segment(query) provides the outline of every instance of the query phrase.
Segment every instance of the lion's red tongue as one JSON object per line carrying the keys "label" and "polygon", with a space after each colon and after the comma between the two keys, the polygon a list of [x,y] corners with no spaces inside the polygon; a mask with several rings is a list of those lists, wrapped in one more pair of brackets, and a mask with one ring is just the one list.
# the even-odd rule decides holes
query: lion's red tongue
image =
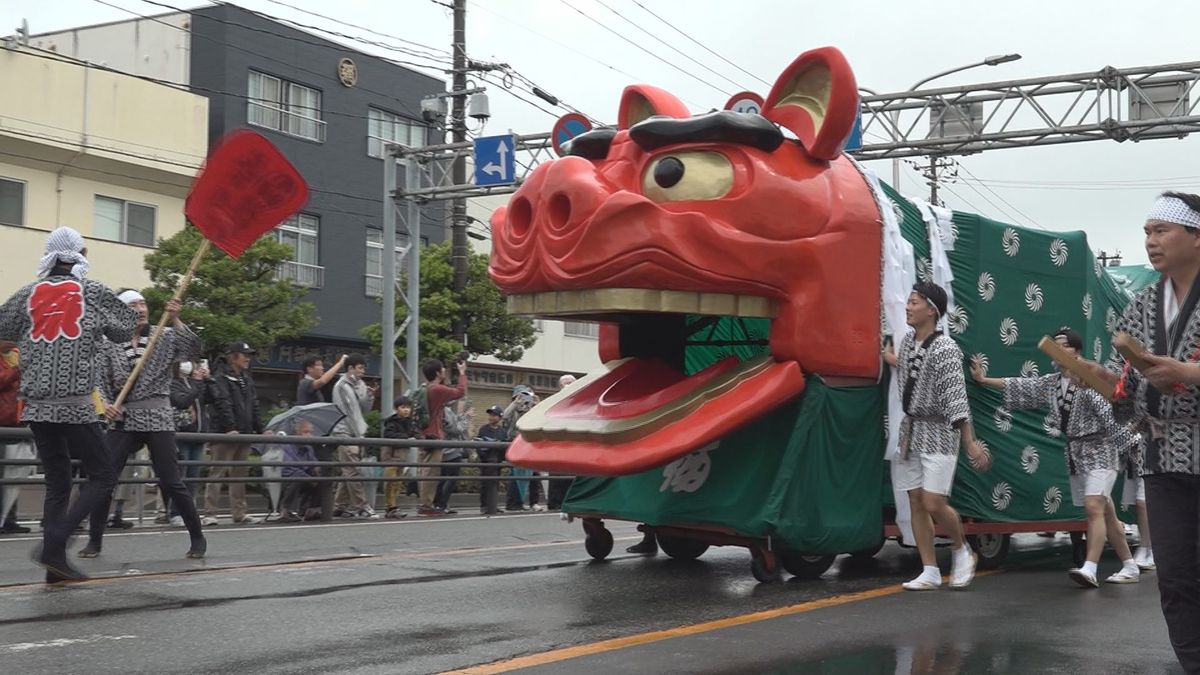
{"label": "lion's red tongue", "polygon": [[588,475],[623,475],[643,471],[666,463],[718,439],[800,394],[804,387],[804,377],[796,362],[779,363],[768,357],[742,362],[729,358],[689,377],[659,361],[631,358],[611,362],[566,390],[541,403],[518,421],[519,436],[510,446],[506,458],[523,467]]}

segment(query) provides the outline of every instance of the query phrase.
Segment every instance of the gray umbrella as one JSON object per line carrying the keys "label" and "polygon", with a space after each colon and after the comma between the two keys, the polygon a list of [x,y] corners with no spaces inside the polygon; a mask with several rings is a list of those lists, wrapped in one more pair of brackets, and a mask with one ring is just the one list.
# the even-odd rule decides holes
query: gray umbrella
{"label": "gray umbrella", "polygon": [[314,403],[301,406],[295,406],[273,417],[266,426],[266,433],[274,433],[283,432],[288,435],[294,435],[296,431],[296,426],[300,420],[308,420],[313,426],[315,436],[328,436],[334,428],[345,416],[334,403]]}

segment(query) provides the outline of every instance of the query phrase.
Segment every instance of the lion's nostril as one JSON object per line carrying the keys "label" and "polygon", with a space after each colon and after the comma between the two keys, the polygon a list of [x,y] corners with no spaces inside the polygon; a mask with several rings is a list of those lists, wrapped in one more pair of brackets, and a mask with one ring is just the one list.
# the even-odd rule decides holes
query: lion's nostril
{"label": "lion's nostril", "polygon": [[550,222],[553,227],[560,228],[565,226],[570,219],[571,211],[571,203],[569,198],[563,193],[557,193],[550,198],[548,205],[548,214]]}
{"label": "lion's nostril", "polygon": [[532,207],[528,199],[524,197],[518,197],[512,200],[507,213],[509,227],[513,235],[519,237],[525,236],[528,232],[533,218]]}

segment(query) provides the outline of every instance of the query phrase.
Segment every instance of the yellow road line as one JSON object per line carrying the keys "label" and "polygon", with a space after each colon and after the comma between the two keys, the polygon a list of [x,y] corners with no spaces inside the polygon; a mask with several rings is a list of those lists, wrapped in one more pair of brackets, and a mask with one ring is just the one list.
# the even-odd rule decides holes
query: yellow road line
{"label": "yellow road line", "polygon": [[[549,651],[442,673],[441,675],[493,675],[616,650],[743,625],[896,594],[904,592],[902,585],[896,584],[864,591],[800,603],[784,607],[695,624],[612,639]],[[996,573],[996,570],[979,572],[976,576],[981,577]]]}

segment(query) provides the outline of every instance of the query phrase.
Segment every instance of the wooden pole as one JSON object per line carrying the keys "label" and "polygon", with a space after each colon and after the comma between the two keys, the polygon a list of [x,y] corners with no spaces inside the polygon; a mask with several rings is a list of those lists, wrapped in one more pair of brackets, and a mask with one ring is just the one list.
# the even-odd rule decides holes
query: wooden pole
{"label": "wooden pole", "polygon": [[1114,400],[1114,386],[1096,375],[1089,367],[1091,362],[1067,351],[1052,338],[1045,336],[1040,339],[1037,347],[1043,352],[1049,356],[1065,370],[1075,375],[1088,387],[1095,390],[1106,400],[1110,402]]}
{"label": "wooden pole", "polygon": [[[153,332],[142,357],[135,363],[134,367],[117,398],[113,403],[113,407],[119,407],[124,403],[136,381],[155,349],[165,329],[168,318],[168,314],[165,310],[154,332]],[[172,300],[177,301],[181,300],[199,265],[211,246],[211,242],[207,239],[203,239],[190,264],[175,291]]]}

